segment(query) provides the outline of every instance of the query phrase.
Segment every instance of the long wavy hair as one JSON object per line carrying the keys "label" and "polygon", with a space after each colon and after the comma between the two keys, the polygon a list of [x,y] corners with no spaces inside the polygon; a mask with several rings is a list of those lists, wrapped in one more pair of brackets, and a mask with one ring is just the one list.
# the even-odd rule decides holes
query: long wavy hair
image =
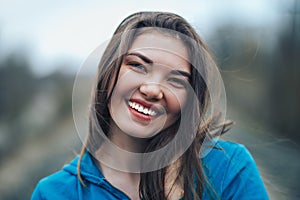
{"label": "long wavy hair", "polygon": [[[183,190],[183,199],[201,199],[203,192],[206,188],[212,198],[217,199],[219,198],[206,178],[200,158],[200,150],[205,137],[213,137],[209,132],[209,128],[218,116],[204,117],[208,109],[210,102],[210,96],[206,80],[210,80],[210,67],[216,65],[208,49],[192,26],[184,19],[176,14],[164,12],[139,12],[131,15],[124,19],[117,28],[113,35],[119,37],[113,37],[108,44],[100,61],[95,84],[92,96],[89,118],[89,133],[86,141],[82,149],[78,165],[78,175],[81,182],[84,183],[80,174],[80,165],[82,157],[87,150],[92,151],[96,151],[101,145],[103,139],[97,133],[95,124],[99,124],[104,133],[108,134],[110,125],[111,117],[108,106],[113,90],[116,84],[124,53],[128,51],[132,43],[137,36],[143,33],[143,28],[158,28],[158,30],[171,30],[168,34],[172,37],[181,39],[187,48],[191,65],[196,65],[191,67],[191,77],[190,84],[198,100],[188,99],[187,105],[195,105],[193,106],[186,106],[187,112],[176,122],[150,139],[144,152],[150,152],[158,149],[164,146],[173,139],[178,129],[181,118],[185,118],[185,124],[180,124],[184,127],[186,138],[194,138],[191,144],[174,164],[176,167],[176,176],[174,181],[180,182]],[[166,191],[166,184],[167,172],[170,166],[167,166],[157,170],[140,174],[140,182],[139,189],[140,197],[146,200],[155,199],[168,199],[168,191]],[[232,122],[228,122],[218,125],[222,134],[227,131]],[[201,66],[201,75],[196,68],[197,66]],[[193,39],[194,43],[187,39],[182,36]]]}

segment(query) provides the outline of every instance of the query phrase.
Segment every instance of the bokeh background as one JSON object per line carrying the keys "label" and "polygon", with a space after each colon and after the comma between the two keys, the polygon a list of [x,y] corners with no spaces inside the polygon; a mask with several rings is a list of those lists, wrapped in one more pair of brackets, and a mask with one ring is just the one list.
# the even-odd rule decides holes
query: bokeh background
{"label": "bokeh background", "polygon": [[[237,123],[223,138],[245,144],[254,156],[267,188],[272,199],[300,199],[299,181],[300,177],[300,134],[298,126],[300,118],[300,59],[300,0],[242,0],[160,1],[156,0],[146,1],[131,0],[127,1],[85,1],[29,0],[25,1],[17,0],[8,1],[0,0],[0,182],[0,199],[10,200],[14,199],[29,199],[32,192],[39,179],[58,170],[80,151],[81,141],[76,130],[72,114],[72,91],[76,73],[85,59],[96,47],[109,38],[116,27],[124,17],[136,11],[147,10],[158,10],[174,12],[183,16],[194,26],[213,52],[219,65],[226,89],[228,118],[233,120]],[[83,106],[79,107],[85,115],[87,107]],[[82,80],[90,81],[93,77],[86,76]],[[83,91],[83,99],[88,98]],[[84,91],[85,85],[81,85]]]}

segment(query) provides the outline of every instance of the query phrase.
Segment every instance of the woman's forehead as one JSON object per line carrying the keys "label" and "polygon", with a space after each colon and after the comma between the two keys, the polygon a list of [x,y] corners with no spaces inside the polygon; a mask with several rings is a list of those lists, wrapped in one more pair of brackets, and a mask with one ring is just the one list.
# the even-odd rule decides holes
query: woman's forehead
{"label": "woman's forehead", "polygon": [[131,47],[128,51],[128,54],[135,53],[141,54],[145,56],[149,59],[153,61],[153,63],[160,64],[168,66],[174,66],[188,67],[189,69],[190,64],[188,59],[189,57],[188,52],[184,43],[180,39],[164,34],[155,31],[153,32],[148,32],[141,34],[135,38]]}
{"label": "woman's forehead", "polygon": [[134,40],[132,44],[130,49],[142,48],[147,49],[147,48],[160,49],[166,51],[173,52],[171,53],[177,54],[184,58],[186,58],[185,56],[189,55],[188,54],[186,47],[183,41],[179,38],[170,34],[167,34],[159,32],[154,30],[155,31],[148,31],[144,33],[138,35]]}

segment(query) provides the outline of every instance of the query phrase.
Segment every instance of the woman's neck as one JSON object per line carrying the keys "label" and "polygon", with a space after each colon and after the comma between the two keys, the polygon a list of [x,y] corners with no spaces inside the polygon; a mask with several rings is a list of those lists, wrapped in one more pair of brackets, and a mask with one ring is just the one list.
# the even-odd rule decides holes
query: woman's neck
{"label": "woman's neck", "polygon": [[[148,140],[146,139],[133,137],[125,133],[121,130],[112,122],[109,130],[108,135],[110,141],[104,142],[96,152],[96,156],[99,160],[98,163],[101,171],[108,182],[125,193],[130,199],[139,200],[139,191],[140,173],[132,173],[132,169],[139,169],[140,160],[136,160],[134,154],[143,152],[145,147]],[[117,170],[116,166],[119,167]],[[128,153],[123,153],[127,151]]]}
{"label": "woman's neck", "polygon": [[[139,164],[140,160],[136,160],[132,154],[127,154],[119,153],[119,151],[116,151],[116,146],[121,149],[133,153],[143,153],[149,139],[140,138],[136,138],[129,135],[120,130],[116,125],[111,126],[108,134],[110,142],[106,142],[102,144],[98,151],[96,151],[96,156],[100,162],[98,162],[101,170],[104,176],[107,180],[111,184],[122,191],[128,196],[132,199],[139,200],[139,190],[140,174],[134,170],[135,173],[132,173],[131,169],[137,169]],[[180,161],[178,160],[167,167],[165,185],[165,193],[168,198],[166,199],[180,199],[183,195],[183,184],[181,179],[177,179],[178,175],[178,169],[180,165]],[[111,141],[114,145],[110,144]]]}
{"label": "woman's neck", "polygon": [[111,168],[105,165],[100,163],[99,165],[104,176],[109,183],[124,193],[133,200],[139,200],[139,190],[140,174],[138,173],[131,173],[119,171]]}
{"label": "woman's neck", "polygon": [[112,124],[109,131],[107,135],[109,140],[102,143],[99,149],[95,153],[96,158],[102,163],[111,168],[124,172],[130,172],[139,173],[141,169],[142,155],[141,153],[143,153],[148,141],[147,139],[140,138],[136,138],[129,135],[120,130],[115,124]]}
{"label": "woman's neck", "polygon": [[135,153],[140,153],[144,152],[144,150],[149,140],[148,138],[141,138],[133,137],[128,134],[123,132],[113,121],[108,134],[108,135],[111,142],[112,142],[119,147],[124,150]]}

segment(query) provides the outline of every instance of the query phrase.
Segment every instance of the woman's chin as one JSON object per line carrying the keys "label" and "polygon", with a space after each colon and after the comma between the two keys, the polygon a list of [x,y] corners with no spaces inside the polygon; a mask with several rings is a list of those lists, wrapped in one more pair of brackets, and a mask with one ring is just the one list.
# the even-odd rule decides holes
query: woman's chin
{"label": "woman's chin", "polygon": [[126,130],[121,130],[129,136],[136,138],[145,139],[150,138],[158,134],[161,130],[160,128],[155,129],[147,127],[142,127],[130,129],[129,127],[126,127]]}

